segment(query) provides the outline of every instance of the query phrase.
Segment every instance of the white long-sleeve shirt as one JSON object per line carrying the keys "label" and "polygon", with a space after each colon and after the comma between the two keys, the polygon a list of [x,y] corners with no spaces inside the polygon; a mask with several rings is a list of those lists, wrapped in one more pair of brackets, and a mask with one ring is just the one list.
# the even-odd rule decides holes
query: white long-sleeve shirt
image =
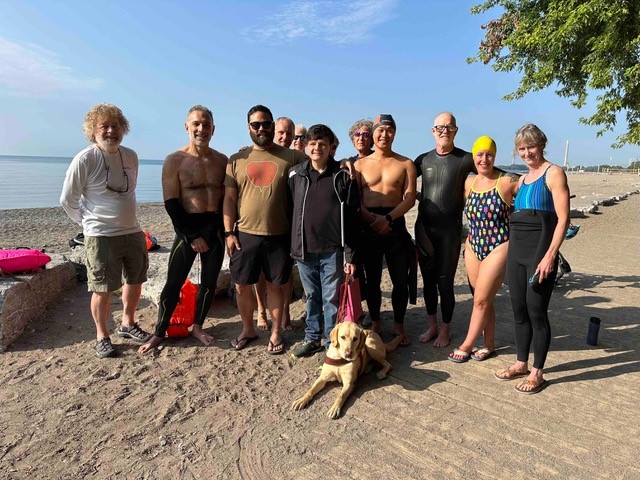
{"label": "white long-sleeve shirt", "polygon": [[[71,219],[82,226],[84,236],[120,236],[141,231],[136,215],[136,205],[135,188],[137,183],[138,165],[138,155],[131,149],[121,146],[119,148],[120,153],[112,154],[102,151],[94,144],[83,150],[75,156],[67,170],[60,199],[61,205]],[[107,166],[109,170],[109,185],[117,190],[128,190],[122,194],[107,189]],[[127,178],[123,174],[123,167]]]}

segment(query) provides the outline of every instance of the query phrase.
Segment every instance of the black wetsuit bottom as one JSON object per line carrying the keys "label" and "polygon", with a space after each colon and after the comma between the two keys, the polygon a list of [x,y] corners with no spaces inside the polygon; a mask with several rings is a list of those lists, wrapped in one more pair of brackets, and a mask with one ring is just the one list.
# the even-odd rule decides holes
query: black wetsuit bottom
{"label": "black wetsuit bottom", "polygon": [[[201,268],[200,283],[196,300],[195,324],[202,325],[212,303],[216,288],[218,276],[221,268],[224,255],[224,242],[220,231],[221,219],[219,214],[211,212],[200,214],[189,214],[200,216],[199,220],[207,223],[198,234],[204,239],[209,248],[206,252],[200,254]],[[198,254],[194,252],[187,238],[178,233],[171,248],[167,273],[167,281],[162,291],[159,303],[158,320],[154,334],[159,337],[164,337],[172,315],[178,303],[181,289]]]}
{"label": "black wetsuit bottom", "polygon": [[[404,216],[393,221],[392,232],[386,235],[380,235],[365,227],[366,240],[362,245],[362,261],[364,268],[366,280],[366,299],[369,312],[372,321],[379,321],[382,297],[381,284],[384,258],[392,284],[392,305],[395,323],[403,324],[409,298],[409,278],[408,274],[410,257],[408,248],[411,244],[411,238],[406,228]],[[380,215],[385,215],[391,212],[394,208],[369,208],[369,212]]]}
{"label": "black wetsuit bottom", "polygon": [[548,314],[549,303],[554,286],[558,262],[554,265],[554,269],[542,283],[530,283],[530,279],[549,248],[557,221],[556,213],[536,210],[520,210],[510,215],[510,237],[506,268],[509,290],[515,321],[517,360],[527,363],[531,346],[533,346],[534,360],[532,367],[542,369],[549,349],[551,336]]}
{"label": "black wetsuit bottom", "polygon": [[448,225],[439,224],[435,229],[433,225],[425,227],[425,223],[419,215],[415,227],[415,237],[419,253],[419,264],[423,280],[423,290],[426,309],[428,315],[437,315],[438,297],[439,291],[442,317],[442,321],[447,324],[451,322],[455,305],[454,282],[461,249],[461,224],[455,223]]}

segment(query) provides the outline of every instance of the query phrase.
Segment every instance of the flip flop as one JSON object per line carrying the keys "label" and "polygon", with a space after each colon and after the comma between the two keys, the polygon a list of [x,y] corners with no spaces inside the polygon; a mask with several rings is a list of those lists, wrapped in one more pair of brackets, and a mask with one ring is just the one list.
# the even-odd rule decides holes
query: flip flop
{"label": "flip flop", "polygon": [[484,348],[477,349],[472,352],[470,356],[470,358],[476,361],[483,361],[496,356],[497,354],[495,350],[491,351],[486,348],[482,347]]}
{"label": "flip flop", "polygon": [[[497,371],[493,375],[498,379],[504,381],[506,381],[526,376],[530,374],[530,371],[528,370],[525,372],[515,372],[511,373],[511,372],[508,368],[503,370]],[[500,376],[499,377],[498,372],[505,372],[507,376]]]}
{"label": "flip flop", "polygon": [[284,353],[284,342],[282,339],[279,343],[275,344],[270,340],[269,341],[269,346],[273,349],[282,346],[282,348],[278,350],[269,350],[267,346],[267,348],[266,352],[271,355],[279,355]]}
{"label": "flip flop", "polygon": [[[514,388],[518,393],[526,394],[528,395],[535,394],[546,388],[549,382],[543,378],[540,383],[530,380],[526,380],[516,385]],[[524,390],[523,387],[531,385],[535,387],[530,390]]]}
{"label": "flip flop", "polygon": [[[234,350],[239,351],[243,349],[253,341],[259,338],[257,335],[256,336],[250,337],[241,337],[243,338],[237,337],[235,339],[235,346],[232,341],[231,343],[230,341],[230,348]],[[240,345],[241,342],[244,342],[241,346]]]}
{"label": "flip flop", "polygon": [[[467,352],[459,349],[454,349],[452,353],[449,354],[448,359],[453,362],[456,363],[464,363],[468,361],[471,355]],[[464,357],[462,358],[455,358],[454,355]]]}

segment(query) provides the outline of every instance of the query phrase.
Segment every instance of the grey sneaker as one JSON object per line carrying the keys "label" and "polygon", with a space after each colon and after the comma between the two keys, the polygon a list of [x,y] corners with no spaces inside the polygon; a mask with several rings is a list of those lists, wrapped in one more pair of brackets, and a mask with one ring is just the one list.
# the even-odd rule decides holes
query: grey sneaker
{"label": "grey sneaker", "polygon": [[116,334],[121,337],[128,338],[133,340],[138,343],[145,343],[152,336],[141,328],[137,322],[133,326],[129,327],[122,325],[116,330]]}
{"label": "grey sneaker", "polygon": [[112,345],[111,341],[109,337],[106,337],[96,342],[95,348],[96,350],[96,356],[99,358],[116,357],[116,352]]}
{"label": "grey sneaker", "polygon": [[296,357],[301,357],[308,356],[323,349],[319,341],[309,340],[305,339],[298,347],[294,349],[292,353]]}

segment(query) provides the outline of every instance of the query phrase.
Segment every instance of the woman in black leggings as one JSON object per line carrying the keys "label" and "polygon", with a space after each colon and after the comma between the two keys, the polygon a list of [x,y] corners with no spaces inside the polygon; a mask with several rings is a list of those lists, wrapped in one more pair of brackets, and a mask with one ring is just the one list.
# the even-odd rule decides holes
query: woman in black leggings
{"label": "woman in black leggings", "polygon": [[[514,204],[515,211],[510,217],[510,237],[506,268],[511,300],[515,321],[517,360],[511,367],[495,372],[497,379],[506,380],[526,376],[515,388],[518,392],[528,394],[537,393],[545,387],[547,382],[543,377],[543,369],[550,343],[550,325],[547,313],[558,264],[558,252],[569,224],[569,192],[566,175],[560,167],[552,164],[544,158],[544,149],[547,143],[546,135],[536,125],[528,124],[519,129],[515,138],[515,146],[518,153],[529,168],[529,172],[521,178]],[[528,371],[528,358],[532,344],[534,356],[533,368]]]}

